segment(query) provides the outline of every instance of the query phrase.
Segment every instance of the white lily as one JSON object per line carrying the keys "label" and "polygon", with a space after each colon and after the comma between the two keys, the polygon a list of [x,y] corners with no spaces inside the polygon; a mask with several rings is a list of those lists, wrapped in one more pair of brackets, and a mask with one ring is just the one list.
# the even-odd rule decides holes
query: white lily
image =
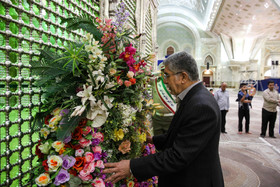
{"label": "white lily", "polygon": [[82,104],[85,105],[85,102],[88,100],[95,102],[96,100],[94,96],[92,94],[92,86],[90,86],[86,88],[86,85],[83,85],[84,90],[77,93],[77,96],[82,97]]}
{"label": "white lily", "polygon": [[76,116],[78,116],[79,115],[80,117],[86,108],[86,106],[82,105],[75,107],[75,109],[73,113],[72,112],[71,117]]}

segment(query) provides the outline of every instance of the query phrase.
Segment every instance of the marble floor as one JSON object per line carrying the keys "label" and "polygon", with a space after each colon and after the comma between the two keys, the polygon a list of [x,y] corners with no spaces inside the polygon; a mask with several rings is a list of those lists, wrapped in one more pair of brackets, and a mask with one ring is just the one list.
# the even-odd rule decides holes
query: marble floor
{"label": "marble floor", "polygon": [[[267,137],[263,138],[260,137],[261,121],[261,111],[263,102],[262,93],[257,93],[254,98],[252,104],[253,107],[250,111],[250,132],[253,134],[238,134],[238,104],[236,101],[238,90],[228,89],[230,93],[230,109],[226,118],[226,128],[227,134],[221,134],[220,143],[220,155],[226,187],[280,187],[280,146],[279,123],[279,111],[275,125],[275,133],[276,139]],[[244,125],[243,130],[245,127],[245,119],[243,120]]]}

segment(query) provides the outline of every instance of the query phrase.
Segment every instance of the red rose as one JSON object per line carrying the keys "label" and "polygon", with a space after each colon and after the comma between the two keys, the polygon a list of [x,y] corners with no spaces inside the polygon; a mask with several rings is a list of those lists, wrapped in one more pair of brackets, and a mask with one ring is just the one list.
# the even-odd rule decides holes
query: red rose
{"label": "red rose", "polygon": [[136,79],[134,78],[130,78],[129,80],[133,86],[136,82]]}
{"label": "red rose", "polygon": [[74,158],[76,159],[75,165],[72,167],[78,171],[80,171],[84,168],[85,158],[86,157],[78,157]]}
{"label": "red rose", "polygon": [[80,140],[82,137],[82,133],[83,131],[81,127],[79,125],[74,131],[72,134],[72,139],[76,140]]}
{"label": "red rose", "polygon": [[71,168],[69,171],[69,173],[75,176],[77,176],[78,175],[76,170]]}
{"label": "red rose", "polygon": [[47,115],[45,118],[45,124],[49,125],[47,124],[49,124],[49,120],[54,116],[52,115]]}
{"label": "red rose", "polygon": [[47,161],[47,159],[43,161],[42,164],[45,170],[46,171],[50,170],[49,169]]}
{"label": "red rose", "polygon": [[73,145],[73,144],[69,142],[70,143],[65,144],[65,148],[69,148],[74,149],[76,150],[81,148],[81,146],[82,145],[78,144]]}
{"label": "red rose", "polygon": [[44,158],[44,155],[38,147],[42,144],[40,143],[39,142],[36,146],[35,154],[41,159]]}
{"label": "red rose", "polygon": [[85,127],[87,123],[87,119],[85,118],[83,118],[79,123],[80,128],[81,127]]}

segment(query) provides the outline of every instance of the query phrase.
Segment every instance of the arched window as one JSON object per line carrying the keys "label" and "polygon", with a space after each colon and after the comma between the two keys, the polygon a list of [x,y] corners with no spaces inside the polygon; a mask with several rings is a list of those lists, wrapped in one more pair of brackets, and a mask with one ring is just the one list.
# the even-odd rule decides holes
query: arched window
{"label": "arched window", "polygon": [[210,64],[208,65],[213,65],[213,58],[209,55],[205,58],[204,65]]}
{"label": "arched window", "polygon": [[167,56],[168,56],[174,53],[174,48],[171,46],[167,48]]}

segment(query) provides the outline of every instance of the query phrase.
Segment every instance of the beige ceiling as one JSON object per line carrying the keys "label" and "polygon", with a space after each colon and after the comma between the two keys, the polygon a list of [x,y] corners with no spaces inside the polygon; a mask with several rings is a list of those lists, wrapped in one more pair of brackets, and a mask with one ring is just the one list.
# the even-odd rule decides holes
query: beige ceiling
{"label": "beige ceiling", "polygon": [[223,0],[218,13],[215,20],[214,24],[212,26],[211,31],[219,35],[221,33],[226,35],[232,38],[247,38],[266,37],[271,40],[280,40],[280,11],[278,5],[272,0]]}

